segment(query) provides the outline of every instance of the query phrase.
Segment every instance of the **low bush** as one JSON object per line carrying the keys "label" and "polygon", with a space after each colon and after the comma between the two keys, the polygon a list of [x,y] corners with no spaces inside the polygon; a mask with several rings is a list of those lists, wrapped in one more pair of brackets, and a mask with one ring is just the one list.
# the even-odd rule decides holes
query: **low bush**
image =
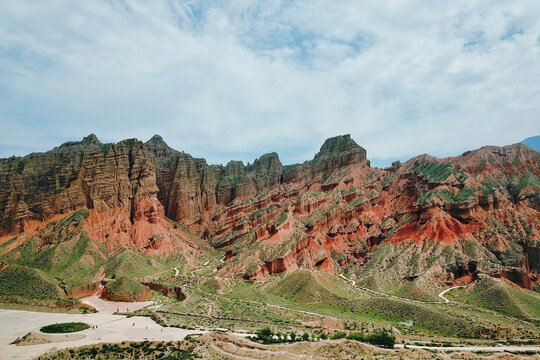
{"label": "low bush", "polygon": [[346,333],[344,332],[339,331],[330,336],[330,339],[334,340],[339,339],[345,338],[346,337]]}
{"label": "low bush", "polygon": [[387,332],[388,331],[383,330],[383,331],[365,336],[362,334],[358,335],[358,337],[362,337],[365,339],[357,341],[363,341],[375,345],[382,347],[389,348],[394,348],[395,342],[395,337]]}

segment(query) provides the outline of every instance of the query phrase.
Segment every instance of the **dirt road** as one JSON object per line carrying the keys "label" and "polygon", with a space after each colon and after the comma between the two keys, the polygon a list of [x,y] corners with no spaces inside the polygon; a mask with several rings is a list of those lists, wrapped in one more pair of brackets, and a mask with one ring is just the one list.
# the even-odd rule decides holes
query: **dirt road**
{"label": "dirt road", "polygon": [[[460,351],[483,352],[524,352],[522,351],[531,352],[540,352],[540,346],[466,346],[460,347],[456,346],[452,347],[437,347],[429,346],[411,345],[407,345],[407,348],[414,349],[428,349],[442,351]],[[394,346],[397,348],[404,348],[404,345],[398,344]]]}

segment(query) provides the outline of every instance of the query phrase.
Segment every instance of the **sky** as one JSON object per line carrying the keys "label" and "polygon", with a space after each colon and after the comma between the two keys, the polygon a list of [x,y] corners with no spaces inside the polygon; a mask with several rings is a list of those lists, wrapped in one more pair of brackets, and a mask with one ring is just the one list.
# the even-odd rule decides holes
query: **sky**
{"label": "sky", "polygon": [[540,1],[457,0],[453,1],[350,1],[164,0],[142,1],[128,0],[58,1],[0,0],[0,157],[46,151],[66,141],[78,140],[94,132],[103,143],[135,137],[144,141],[159,133],[170,146],[223,165],[232,158],[248,163],[265,152],[276,151],[285,165],[311,159],[327,137],[349,133],[367,152],[374,165],[383,167],[395,159],[405,159],[424,153],[440,156],[454,155],[486,145],[507,145],[540,133]]}

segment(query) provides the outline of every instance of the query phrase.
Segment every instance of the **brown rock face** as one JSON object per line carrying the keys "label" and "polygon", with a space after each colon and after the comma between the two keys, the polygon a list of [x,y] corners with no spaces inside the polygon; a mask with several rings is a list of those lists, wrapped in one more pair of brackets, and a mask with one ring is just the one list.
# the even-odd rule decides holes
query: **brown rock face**
{"label": "brown rock face", "polygon": [[252,196],[265,189],[275,187],[280,183],[282,171],[282,165],[276,153],[264,154],[251,165],[246,166],[240,161],[231,161],[225,166],[208,165],[204,159],[195,159],[191,155],[173,150],[164,143],[162,138],[156,135],[144,145],[156,164],[157,176],[157,184],[159,188],[159,199],[164,205],[166,216],[177,221],[189,223],[197,222],[204,213],[221,205],[228,205],[236,199]]}
{"label": "brown rock face", "polygon": [[151,292],[148,288],[147,290],[140,294],[134,294],[119,292],[113,292],[106,288],[105,287],[100,297],[110,301],[121,302],[139,302],[148,301],[152,296]]}
{"label": "brown rock face", "polygon": [[0,201],[2,213],[1,228],[6,232],[23,230],[25,220],[32,219],[43,221],[54,214],[63,213],[83,207],[103,212],[109,209],[120,207],[125,208],[133,219],[140,201],[146,198],[154,198],[158,191],[155,181],[155,173],[153,163],[146,154],[142,143],[136,140],[126,140],[116,144],[101,144],[93,134],[80,141],[67,143],[46,153],[36,153],[23,158],[0,159]]}
{"label": "brown rock face", "polygon": [[94,294],[99,290],[99,283],[95,282],[97,283],[93,283],[85,285],[80,286],[66,290],[66,296],[70,298],[80,299],[81,298],[93,295]]}
{"label": "brown rock face", "polygon": [[45,153],[32,154],[23,158],[0,159],[0,234],[27,232],[35,222],[45,223],[56,214],[62,214],[82,208],[90,208],[90,215],[85,225],[85,229],[91,237],[108,243],[110,250],[118,244],[125,247],[132,247],[151,254],[156,252],[167,253],[173,251],[170,226],[165,219],[163,207],[157,198],[159,189],[156,184],[156,174],[153,161],[148,155],[141,141],[133,139],[125,140],[115,144],[101,144],[93,134],[78,142],[70,142]]}
{"label": "brown rock face", "polygon": [[186,297],[184,293],[182,291],[180,287],[176,286],[170,286],[170,287],[160,283],[150,282],[143,282],[142,284],[153,290],[161,292],[164,295],[170,297],[174,297],[178,299],[179,300],[184,300]]}
{"label": "brown rock face", "polygon": [[[114,144],[102,144],[92,135],[79,142],[67,143],[46,153],[0,160],[0,234],[30,233],[60,215],[85,207],[90,211],[83,225],[90,238],[106,244],[109,250],[121,247],[136,249],[150,256],[200,250],[185,241],[181,229],[165,218],[183,223],[191,232],[226,254],[216,276],[232,276],[263,280],[269,275],[304,268],[322,269],[330,273],[345,271],[360,282],[377,283],[380,276],[396,281],[413,282],[419,287],[472,281],[479,272],[503,277],[528,288],[539,266],[540,230],[540,154],[522,144],[499,147],[486,147],[442,160],[423,154],[404,163],[397,162],[387,169],[371,168],[365,150],[347,135],[327,139],[313,159],[300,164],[283,166],[276,153],[265,154],[251,164],[233,161],[224,166],[207,164],[205,160],[172,149],[157,135],[144,144],[136,140],[127,140]],[[20,242],[12,242],[4,251],[15,251]]]}

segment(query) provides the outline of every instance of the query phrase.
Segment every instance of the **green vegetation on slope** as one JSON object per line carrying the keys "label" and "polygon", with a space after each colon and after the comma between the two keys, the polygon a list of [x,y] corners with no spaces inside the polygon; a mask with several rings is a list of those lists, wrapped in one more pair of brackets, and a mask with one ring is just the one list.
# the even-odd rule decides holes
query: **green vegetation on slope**
{"label": "green vegetation on slope", "polygon": [[89,324],[78,322],[70,322],[66,323],[58,323],[44,326],[39,330],[45,333],[69,333],[81,331],[90,328]]}
{"label": "green vegetation on slope", "polygon": [[19,296],[27,298],[46,299],[59,299],[64,295],[63,291],[60,287],[57,280],[41,271],[37,269],[14,265],[10,265],[0,272],[0,294],[5,295],[10,295]]}
{"label": "green vegetation on slope", "polygon": [[502,280],[486,277],[482,277],[473,287],[461,292],[460,300],[465,300],[471,304],[492,310],[505,315],[540,323],[540,298],[523,290],[518,289]]}
{"label": "green vegetation on slope", "polygon": [[453,169],[449,163],[425,162],[425,163],[417,165],[414,169],[415,172],[420,175],[429,182],[434,183],[438,183],[442,182],[452,175],[455,175],[456,179],[462,184],[468,177],[463,171]]}
{"label": "green vegetation on slope", "polygon": [[477,336],[480,330],[479,326],[474,324],[466,318],[453,313],[447,306],[443,311],[427,304],[415,303],[397,299],[389,298],[363,298],[355,301],[350,304],[350,310],[353,312],[363,313],[372,317],[392,322],[413,321],[414,327],[429,333],[435,333],[448,336]]}
{"label": "green vegetation on slope", "polygon": [[341,296],[337,294],[341,291],[337,287],[325,278],[324,275],[307,270],[298,270],[288,275],[272,288],[272,292],[276,294],[301,304],[308,304],[324,302],[335,302],[345,299]]}
{"label": "green vegetation on slope", "polygon": [[114,293],[142,294],[147,288],[136,281],[124,276],[116,280],[107,284],[106,287],[109,290]]}
{"label": "green vegetation on slope", "polygon": [[191,346],[193,345],[186,342],[153,342],[145,341],[143,342],[126,342],[111,344],[100,344],[87,346],[71,349],[65,349],[38,357],[39,360],[74,359],[72,360],[103,359],[140,359],[155,360],[159,359],[163,360],[167,359],[184,360],[196,359],[201,357],[195,355]]}
{"label": "green vegetation on slope", "polygon": [[[97,271],[103,260],[102,256],[93,247],[89,246],[91,240],[88,235],[83,229],[84,222],[88,214],[88,209],[80,209],[72,214],[49,224],[32,238],[1,257],[7,262],[36,268],[63,280],[68,288],[86,284]],[[104,246],[101,250],[106,253]]]}
{"label": "green vegetation on slope", "polygon": [[164,266],[155,259],[140,253],[136,253],[130,250],[124,250],[108,260],[104,266],[104,269],[108,277],[120,277],[124,276],[132,278],[146,276],[164,270]]}

